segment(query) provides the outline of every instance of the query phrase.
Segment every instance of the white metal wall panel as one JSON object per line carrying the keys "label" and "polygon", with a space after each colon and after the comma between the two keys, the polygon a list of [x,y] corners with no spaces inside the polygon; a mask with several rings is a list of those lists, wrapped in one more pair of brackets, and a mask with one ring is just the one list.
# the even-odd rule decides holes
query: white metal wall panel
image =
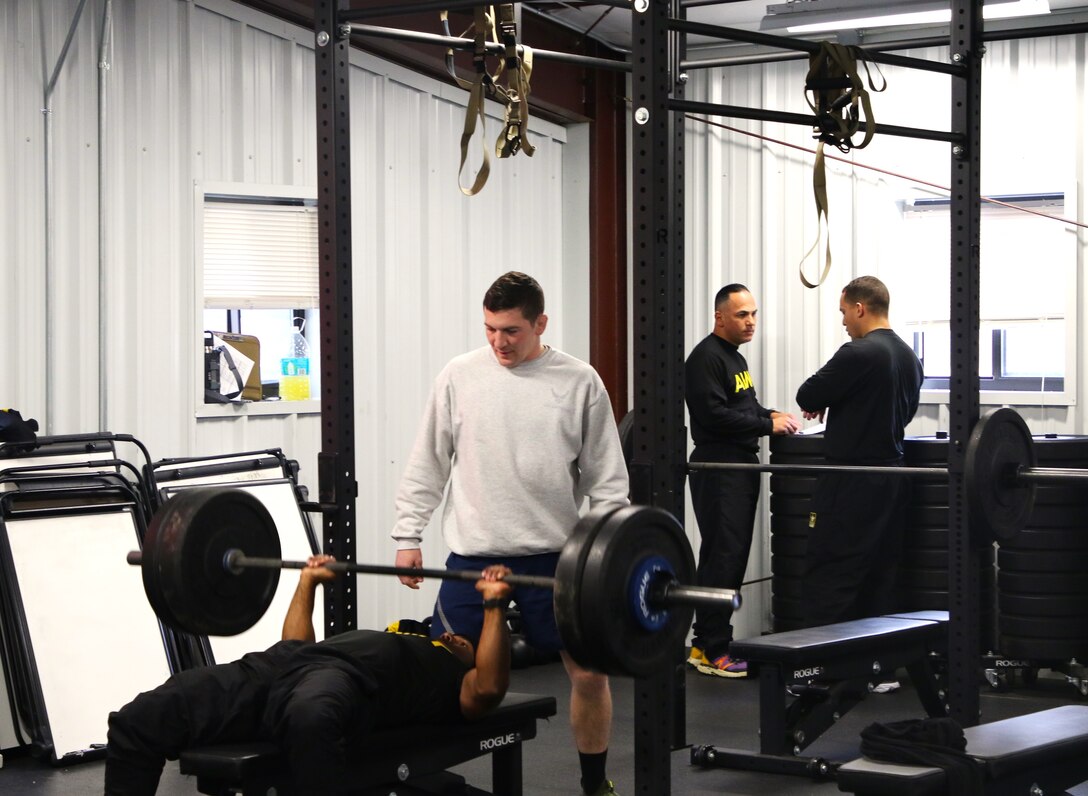
{"label": "white metal wall panel", "polygon": [[[101,413],[109,430],[132,433],[146,443],[155,457],[197,455],[277,447],[301,462],[302,480],[316,496],[319,414],[274,414],[270,407],[205,410],[201,397],[194,193],[200,184],[238,182],[316,187],[313,33],[224,0],[112,0],[112,34],[104,102],[106,136],[98,142],[99,42],[106,0],[88,0],[53,98],[56,256],[52,323],[47,330],[44,231],[43,61],[54,64],[79,0],[0,2],[1,146],[7,190],[0,193],[0,299],[0,330],[13,342],[0,382],[0,403],[42,420],[54,434],[98,430]],[[526,270],[540,279],[550,297],[548,343],[565,346],[562,296],[584,294],[588,286],[587,256],[564,263],[564,192],[581,189],[564,187],[565,130],[538,119],[530,122],[537,155],[496,162],[482,195],[465,199],[457,188],[456,174],[467,93],[358,52],[352,54],[354,282],[360,558],[392,561],[392,497],[432,379],[450,356],[484,343],[479,307],[485,287],[506,269]],[[418,595],[386,579],[359,579],[360,625],[379,626],[391,618],[429,614],[430,594]],[[105,162],[103,217],[105,257],[99,277],[98,153]],[[424,548],[429,563],[439,564],[446,551],[435,533]],[[49,328],[58,352],[49,380],[44,371]],[[488,148],[499,133],[499,109],[491,107]],[[99,350],[105,350],[104,390],[99,387]],[[99,286],[104,294],[105,322],[99,333]]]}

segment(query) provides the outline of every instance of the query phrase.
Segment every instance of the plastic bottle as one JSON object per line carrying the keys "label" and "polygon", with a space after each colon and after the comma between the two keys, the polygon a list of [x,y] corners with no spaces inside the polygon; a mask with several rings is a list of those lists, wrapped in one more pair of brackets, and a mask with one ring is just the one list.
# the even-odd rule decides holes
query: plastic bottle
{"label": "plastic bottle", "polygon": [[309,345],[302,333],[305,326],[305,319],[296,319],[290,336],[285,358],[281,358],[281,372],[279,380],[279,393],[282,400],[308,400],[310,396],[310,372]]}

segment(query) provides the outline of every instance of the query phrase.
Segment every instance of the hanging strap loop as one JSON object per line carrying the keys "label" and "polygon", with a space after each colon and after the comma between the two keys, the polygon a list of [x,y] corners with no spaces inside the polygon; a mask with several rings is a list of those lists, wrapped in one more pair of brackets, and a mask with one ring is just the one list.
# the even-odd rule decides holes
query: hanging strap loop
{"label": "hanging strap loop", "polygon": [[[813,190],[817,213],[817,238],[799,263],[800,281],[808,288],[816,288],[826,279],[831,267],[830,229],[824,151],[825,143],[834,146],[844,153],[870,144],[876,130],[869,94],[858,72],[857,63],[860,56],[865,70],[869,89],[875,92],[885,91],[887,82],[877,68],[883,84],[876,88],[863,52],[857,47],[822,42],[819,49],[811,55],[804,93],[807,103],[817,118],[812,133],[819,142],[813,169]],[[814,284],[805,277],[803,267],[805,262],[818,247],[821,235],[825,235],[825,263],[819,278]],[[862,141],[854,144],[853,137],[863,124],[865,129]]]}

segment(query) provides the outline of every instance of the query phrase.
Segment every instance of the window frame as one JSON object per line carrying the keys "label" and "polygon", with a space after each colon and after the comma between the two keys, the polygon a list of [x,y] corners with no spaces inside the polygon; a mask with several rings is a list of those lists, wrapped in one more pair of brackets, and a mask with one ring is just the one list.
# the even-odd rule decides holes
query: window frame
{"label": "window frame", "polygon": [[[1077,300],[1079,261],[1079,247],[1070,243],[1072,261],[1069,268],[1068,284],[1064,286],[1065,363],[1063,377],[1016,377],[1003,375],[1001,329],[991,329],[991,349],[994,376],[979,378],[980,403],[987,405],[1076,406],[1077,400],[1079,343],[1078,328],[1081,320],[1078,314]],[[1072,218],[1077,217],[1077,192],[1073,188],[1063,191],[1014,194],[985,194],[990,198],[1023,207],[1036,208],[1044,214]],[[947,404],[949,399],[949,378],[927,378],[923,382],[920,398],[921,404]],[[912,212],[948,211],[951,201],[945,198],[917,197],[902,203],[904,215],[909,204]],[[913,322],[902,326],[902,337],[922,356],[916,336],[925,333]],[[1017,212],[982,202],[982,213],[987,207],[1006,212]],[[1077,231],[1066,224],[1066,231],[1074,236]],[[986,324],[988,319],[982,318],[981,323]],[[1056,211],[1055,202],[1061,203]]]}
{"label": "window frame", "polygon": [[[266,401],[218,403],[204,404],[203,356],[204,266],[204,208],[206,195],[226,195],[258,199],[317,201],[317,186],[194,181],[193,208],[193,248],[194,272],[192,312],[193,334],[189,336],[196,342],[193,346],[192,373],[198,375],[193,392],[194,415],[197,419],[229,417],[244,415],[297,415],[320,414],[322,401],[318,398],[302,401]],[[300,308],[283,308],[296,310]]]}

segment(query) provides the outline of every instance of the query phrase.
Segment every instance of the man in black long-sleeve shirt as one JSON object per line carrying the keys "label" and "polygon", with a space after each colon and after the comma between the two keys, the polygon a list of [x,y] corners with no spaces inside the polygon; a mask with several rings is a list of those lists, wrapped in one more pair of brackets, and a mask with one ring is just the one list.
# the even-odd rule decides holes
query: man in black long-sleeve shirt
{"label": "man in black long-sleeve shirt", "polygon": [[[923,376],[922,366],[912,349],[891,329],[888,318],[889,294],[885,285],[876,277],[862,276],[846,285],[839,300],[843,323],[850,338],[823,367],[800,387],[796,397],[806,419],[826,416],[825,453],[828,463],[885,466],[902,465],[904,429],[916,413]],[[816,626],[895,611],[894,588],[910,491],[909,479],[898,475],[866,473],[829,473],[819,476],[812,506],[806,570],[802,583],[806,625]]]}
{"label": "man in black long-sleeve shirt", "polygon": [[[752,294],[741,284],[731,284],[722,288],[715,297],[715,329],[692,350],[685,364],[685,394],[694,445],[691,462],[758,462],[759,436],[795,433],[801,426],[796,416],[767,409],[759,404],[748,366],[738,347],[750,341],[755,334],[757,310]],[[735,589],[741,586],[749,555],[760,482],[758,472],[701,470],[690,475],[692,500],[701,538],[697,575],[699,585]],[[747,676],[747,662],[729,657],[728,650],[732,640],[731,609],[701,607],[697,609],[690,663],[702,673],[734,678]]]}

